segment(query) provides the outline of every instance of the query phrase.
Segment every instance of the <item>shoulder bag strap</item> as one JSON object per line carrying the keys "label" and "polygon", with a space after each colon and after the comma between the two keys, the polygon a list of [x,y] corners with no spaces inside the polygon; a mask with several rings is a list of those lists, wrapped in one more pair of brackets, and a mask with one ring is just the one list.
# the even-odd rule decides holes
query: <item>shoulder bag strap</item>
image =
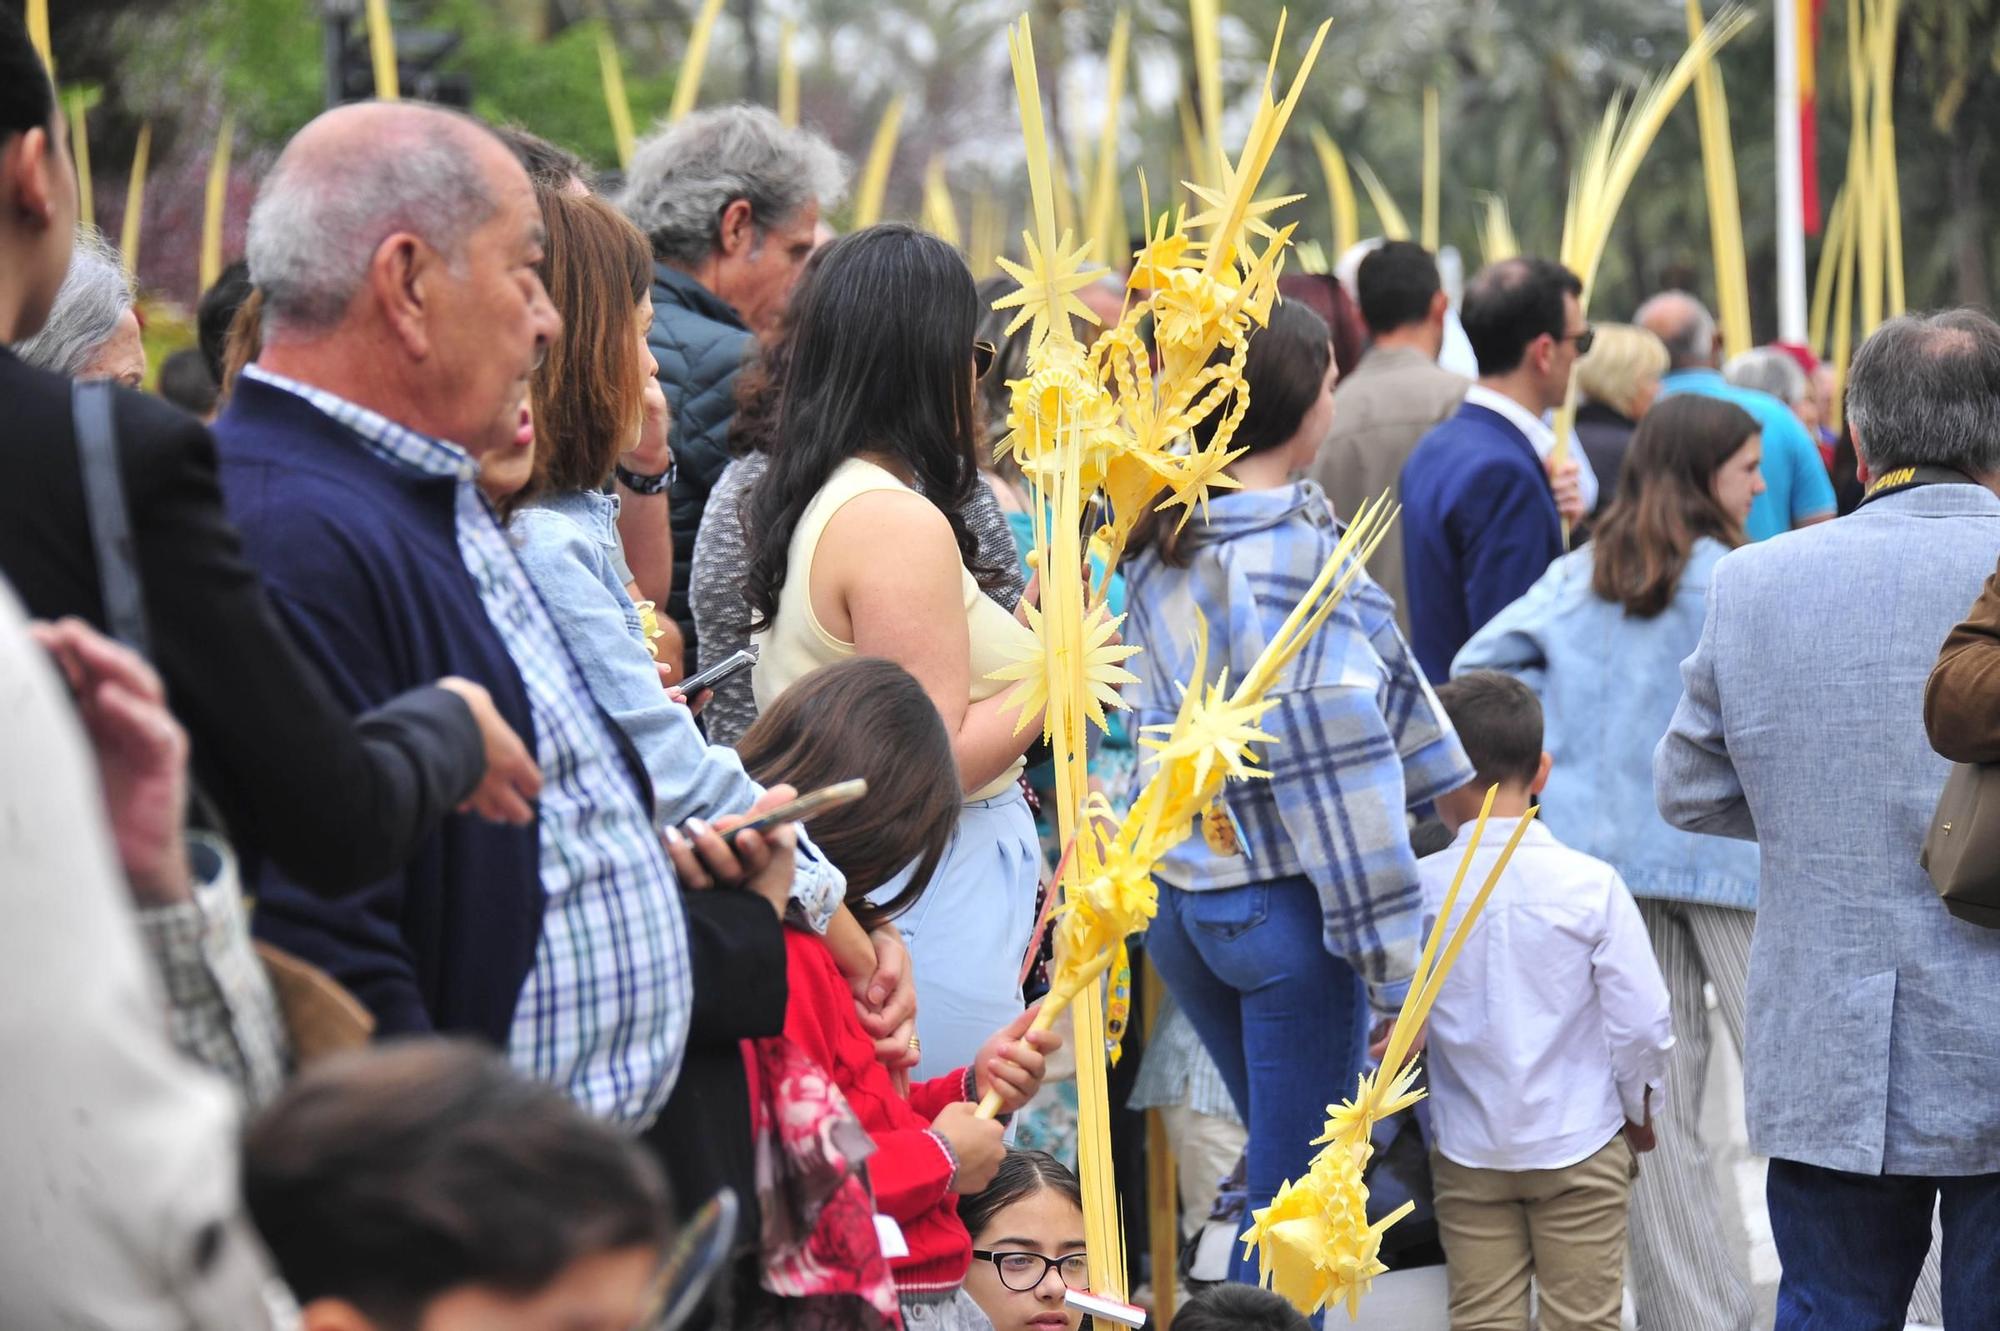
{"label": "shoulder bag strap", "polygon": [[142,588],[118,456],[111,383],[100,380],[72,382],[72,408],[86,514],[97,564],[106,625],[112,635],[142,655],[150,657],[150,641],[145,618]]}

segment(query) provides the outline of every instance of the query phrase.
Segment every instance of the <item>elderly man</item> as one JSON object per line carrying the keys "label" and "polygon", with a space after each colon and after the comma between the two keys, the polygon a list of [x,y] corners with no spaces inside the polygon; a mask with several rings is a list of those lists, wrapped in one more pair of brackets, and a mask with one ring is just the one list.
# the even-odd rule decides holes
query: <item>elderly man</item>
{"label": "elderly man", "polygon": [[[808,130],[787,127],[767,108],[739,105],[700,111],[640,142],[618,203],[649,239],[655,257],[654,321],[649,340],[672,414],[672,593],[666,608],[684,643],[667,645],[694,661],[697,636],[687,595],[695,539],[709,493],[729,459],[724,446],[735,407],[734,380],[755,338],[769,338],[777,329],[800,271],[814,248],[822,209],[838,203],[846,187],[847,164],[822,138]],[[635,493],[657,492],[670,478],[620,476]]]}
{"label": "elderly man", "polygon": [[1661,384],[1661,397],[1688,391],[1732,402],[1753,415],[1762,430],[1762,471],[1767,488],[1754,502],[1745,528],[1753,542],[1829,519],[1835,512],[1835,495],[1817,444],[1789,405],[1768,393],[1730,384],[1721,373],[1721,344],[1713,314],[1695,297],[1685,291],[1671,290],[1654,296],[1640,306],[1633,321],[1659,336],[1668,348],[1672,368]]}
{"label": "elderly man", "polygon": [[[440,670],[482,682],[517,732],[533,735],[547,781],[533,826],[515,830],[451,818],[407,869],[333,901],[302,891],[287,877],[265,874],[256,918],[260,931],[330,970],[367,1002],[385,1033],[454,1029],[482,1035],[597,1115],[641,1125],[653,1118],[673,1085],[689,1033],[692,970],[680,891],[651,818],[651,788],[623,733],[592,703],[578,668],[475,485],[480,457],[517,445],[522,397],[559,322],[537,275],[544,229],[529,178],[497,138],[469,118],[414,104],[360,104],[329,112],[299,132],[265,181],[251,218],[247,257],[264,299],[264,344],[217,425],[227,494],[249,549],[298,638],[356,709]],[[728,891],[705,894],[754,916],[759,903]],[[792,876],[787,848],[756,867]]]}
{"label": "elderly man", "polygon": [[1474,278],[1463,301],[1462,318],[1479,363],[1480,377],[1466,392],[1456,412],[1425,434],[1402,468],[1399,487],[1412,646],[1431,681],[1447,680],[1452,658],[1474,632],[1531,586],[1563,551],[1563,520],[1579,521],[1588,510],[1574,458],[1551,470],[1554,435],[1542,418],[1562,403],[1577,359],[1588,350],[1591,334],[1580,308],[1581,281],[1567,269],[1542,258],[1518,258],[1491,265]]}
{"label": "elderly man", "polygon": [[1945,1324],[1990,1327],[2000,1276],[2000,1102],[1992,1088],[2000,1057],[2000,934],[1953,918],[1918,865],[1918,852],[1948,769],[1923,731],[1923,691],[1940,643],[1979,593],[2000,537],[2000,324],[1964,310],[1889,321],[1854,359],[1847,403],[1858,447],[1877,479],[1862,507],[1843,521],[1732,553],[1715,567],[1702,639],[1683,669],[1686,691],[1655,760],[1659,809],[1677,827],[1758,841],[1763,864],[1747,997],[1746,1100],[1752,1150],[1772,1157],[1767,1192],[1783,1274],[1777,1328],[1899,1326],[1929,1243],[1932,1208],[1942,1198]]}
{"label": "elderly man", "polygon": [[[1396,488],[1402,467],[1424,434],[1456,411],[1468,387],[1466,380],[1438,366],[1449,305],[1433,255],[1412,241],[1387,241],[1363,258],[1356,274],[1357,303],[1372,340],[1368,350],[1352,373],[1342,377],[1335,390],[1333,425],[1310,470],[1339,513],[1351,517],[1362,504]],[[1401,541],[1379,546],[1368,570],[1395,602],[1396,618],[1406,634],[1410,631]]]}

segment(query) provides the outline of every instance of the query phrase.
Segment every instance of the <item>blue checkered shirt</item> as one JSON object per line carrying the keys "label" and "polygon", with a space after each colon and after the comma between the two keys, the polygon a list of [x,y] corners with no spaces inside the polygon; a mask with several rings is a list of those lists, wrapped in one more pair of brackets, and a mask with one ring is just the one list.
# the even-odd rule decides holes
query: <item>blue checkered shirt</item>
{"label": "blue checkered shirt", "polygon": [[[1278,682],[1262,727],[1280,740],[1260,753],[1271,778],[1231,782],[1223,793],[1248,853],[1220,858],[1198,833],[1169,854],[1157,871],[1162,882],[1186,891],[1216,890],[1302,875],[1313,883],[1321,902],[1325,946],[1356,967],[1378,1011],[1392,1012],[1405,995],[1419,949],[1423,922],[1422,891],[1406,811],[1473,779],[1463,750],[1395,623],[1390,598],[1364,574]],[[1127,565],[1129,618],[1123,636],[1145,650],[1130,663],[1142,680],[1125,693],[1143,725],[1171,722],[1194,664],[1195,611],[1208,622],[1210,681],[1226,667],[1232,682],[1241,679],[1330,557],[1341,531],[1321,490],[1309,481],[1274,490],[1223,493],[1211,501],[1209,522],[1190,521],[1180,546],[1189,566],[1173,568],[1149,550]]]}
{"label": "blue checkered shirt", "polygon": [[691,1009],[691,972],[677,886],[649,813],[575,664],[477,485],[478,465],[464,449],[410,430],[343,398],[252,366],[243,373],[301,397],[352,431],[383,462],[427,475],[456,478],[458,549],[489,617],[515,664],[529,700],[544,783],[538,806],[540,877],[548,902],[535,958],[517,1001],[507,1053],[516,1067],[563,1090],[594,1115],[636,1125],[651,1122],[672,1088],[685,1049]]}

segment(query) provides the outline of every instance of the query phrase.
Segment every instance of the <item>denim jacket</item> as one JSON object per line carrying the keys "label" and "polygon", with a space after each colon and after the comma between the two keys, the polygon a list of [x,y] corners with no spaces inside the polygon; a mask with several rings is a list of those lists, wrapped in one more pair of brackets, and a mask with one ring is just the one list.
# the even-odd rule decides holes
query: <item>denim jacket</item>
{"label": "denim jacket", "polygon": [[1759,856],[1755,843],[1680,831],[1662,819],[1655,802],[1652,757],[1682,695],[1681,665],[1700,640],[1712,570],[1727,548],[1711,538],[1698,539],[1668,608],[1652,619],[1638,619],[1592,592],[1593,550],[1588,546],[1555,562],[1537,583],[1477,632],[1453,660],[1452,674],[1491,668],[1519,677],[1538,692],[1544,707],[1545,747],[1553,761],[1541,818],[1565,844],[1614,865],[1636,896],[1745,909],[1756,908]]}
{"label": "denim jacket", "polygon": [[[644,760],[654,787],[656,823],[664,828],[694,817],[709,819],[746,810],[763,791],[745,772],[734,750],[707,743],[686,707],[667,698],[641,630],[639,617],[615,570],[617,498],[591,490],[552,494],[525,505],[508,524],[521,563],[547,607],[596,701],[625,731]],[[824,859],[801,830],[792,900],[796,914],[821,934],[845,896],[845,882],[838,869]]]}

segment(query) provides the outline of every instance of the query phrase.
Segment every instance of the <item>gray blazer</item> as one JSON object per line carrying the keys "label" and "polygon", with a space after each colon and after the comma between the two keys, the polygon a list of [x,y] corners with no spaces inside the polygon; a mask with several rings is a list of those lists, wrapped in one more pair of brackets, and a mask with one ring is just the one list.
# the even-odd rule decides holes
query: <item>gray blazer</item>
{"label": "gray blazer", "polygon": [[1682,668],[1685,692],[1655,756],[1656,796],[1663,816],[1685,830],[1755,839],[1762,850],[1759,906],[1750,963],[1745,1077],[1750,1144],[1757,1153],[1854,1173],[1946,1176],[2000,1171],[2000,935],[1948,915],[1917,858],[1949,765],[1933,752],[1923,729],[1922,693],[1942,640],[1975,599],[2000,550],[2000,498],[1982,487],[1946,483],[1885,495],[1849,516],[1735,551],[1715,565],[1701,642]]}

